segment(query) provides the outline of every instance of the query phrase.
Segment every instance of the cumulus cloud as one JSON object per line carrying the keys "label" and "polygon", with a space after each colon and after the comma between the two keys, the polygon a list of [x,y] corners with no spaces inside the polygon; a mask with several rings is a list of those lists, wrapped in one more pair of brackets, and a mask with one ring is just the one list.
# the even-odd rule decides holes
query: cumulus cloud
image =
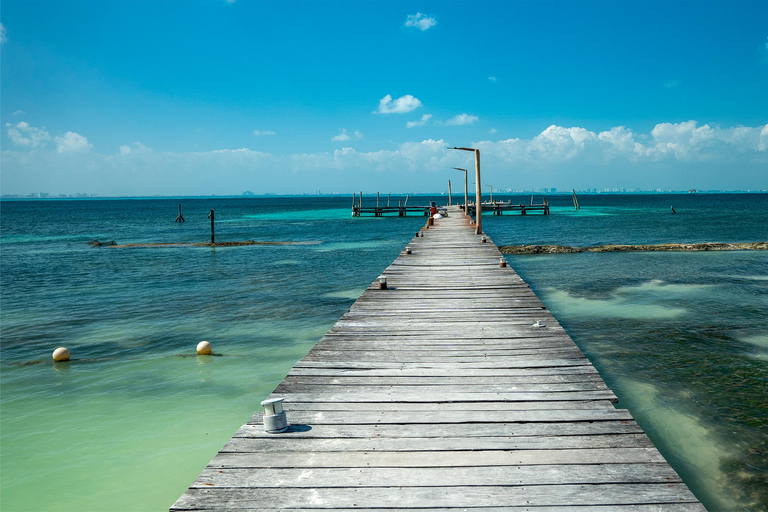
{"label": "cumulus cloud", "polygon": [[0,21],[0,44],[5,43],[7,40],[7,31],[3,24]]}
{"label": "cumulus cloud", "polygon": [[133,146],[125,145],[120,146],[119,150],[119,154],[122,156],[138,153],[148,153],[152,150],[140,142],[136,141]]}
{"label": "cumulus cloud", "polygon": [[417,28],[422,31],[425,31],[437,24],[437,22],[434,16],[423,14],[419,12],[412,15],[408,15],[404,26],[410,28]]}
{"label": "cumulus cloud", "polygon": [[93,146],[88,142],[86,137],[74,132],[69,131],[64,134],[55,138],[54,140],[57,145],[57,153],[73,153],[89,151]]}
{"label": "cumulus cloud", "polygon": [[274,131],[268,130],[254,130],[253,135],[256,136],[274,135],[275,133]]}
{"label": "cumulus cloud", "polygon": [[353,139],[358,140],[363,138],[363,134],[360,131],[356,130],[351,134],[347,133],[346,129],[343,128],[339,130],[339,134],[331,138],[332,141],[348,141]]}
{"label": "cumulus cloud", "polygon": [[22,121],[14,125],[10,123],[5,123],[8,128],[8,135],[14,144],[24,147],[33,148],[42,147],[50,138],[48,131],[31,126],[27,123]]}
{"label": "cumulus cloud", "polygon": [[468,125],[476,123],[479,119],[478,116],[470,115],[464,113],[455,116],[443,123],[448,126],[453,126]]}
{"label": "cumulus cloud", "polygon": [[420,100],[409,94],[400,97],[394,100],[392,99],[391,95],[388,94],[380,100],[377,113],[385,114],[398,113],[409,113],[422,106],[422,104]]}
{"label": "cumulus cloud", "polygon": [[496,81],[497,83],[497,78],[494,76],[489,76],[488,79],[489,80],[495,83]]}
{"label": "cumulus cloud", "polygon": [[432,118],[432,114],[425,114],[421,116],[420,120],[416,121],[410,121],[406,123],[406,128],[410,128],[419,126],[423,126]]}

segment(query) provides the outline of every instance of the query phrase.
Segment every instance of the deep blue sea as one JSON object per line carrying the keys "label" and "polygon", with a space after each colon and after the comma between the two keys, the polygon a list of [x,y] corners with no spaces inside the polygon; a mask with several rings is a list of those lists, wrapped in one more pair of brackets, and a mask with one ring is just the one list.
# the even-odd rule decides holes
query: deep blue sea
{"label": "deep blue sea", "polygon": [[[289,370],[338,319],[372,280],[389,264],[424,222],[424,217],[351,218],[351,197],[246,198],[5,201],[0,202],[0,507],[3,511],[166,510]],[[710,510],[768,510],[768,254],[764,251],[717,252],[591,253],[507,257],[511,264],[527,281],[591,360],[676,470]],[[540,243],[586,246],[610,243],[751,242],[768,240],[768,194],[600,195],[580,195],[581,210],[575,211],[570,196],[550,196],[552,215],[484,217],[484,229],[497,245]],[[210,239],[209,210],[215,209],[217,241],[261,240],[295,243],[238,247],[93,248],[89,240],[119,243],[204,242]],[[203,339],[211,342],[218,357],[195,357],[195,345]],[[61,345],[71,349],[72,362],[53,364],[50,354]],[[445,203],[447,197],[411,196],[408,204]],[[179,202],[187,222],[174,224]],[[530,196],[500,196],[515,202],[530,202]]]}

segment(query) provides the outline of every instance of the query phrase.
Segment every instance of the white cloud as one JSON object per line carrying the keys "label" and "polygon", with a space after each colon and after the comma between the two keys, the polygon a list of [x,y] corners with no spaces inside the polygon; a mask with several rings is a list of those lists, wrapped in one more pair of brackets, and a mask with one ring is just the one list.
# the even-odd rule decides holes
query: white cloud
{"label": "white cloud", "polygon": [[14,116],[21,115],[22,115],[26,113],[25,111],[21,110],[17,110],[10,114]]}
{"label": "white cloud", "polygon": [[0,44],[5,43],[7,40],[7,31],[3,24],[0,21]]}
{"label": "white cloud", "polygon": [[64,134],[54,139],[57,145],[57,153],[72,153],[88,151],[92,148],[92,144],[88,143],[87,138],[74,132],[69,131]]}
{"label": "white cloud", "polygon": [[422,104],[420,100],[409,94],[403,96],[394,100],[392,98],[388,93],[385,97],[380,100],[379,106],[377,112],[382,114],[399,113],[409,113],[422,106]]}
{"label": "white cloud", "polygon": [[355,130],[352,134],[347,133],[346,129],[340,129],[338,135],[332,137],[331,141],[348,141],[353,139],[358,140],[363,138],[363,134],[359,130]]}
{"label": "white cloud", "polygon": [[423,115],[422,115],[420,120],[416,121],[410,121],[406,123],[406,128],[410,128],[419,126],[423,126],[431,119],[432,115],[433,114],[425,114]]}
{"label": "white cloud", "polygon": [[253,135],[256,136],[274,135],[275,133],[274,131],[268,130],[254,130]]}
{"label": "white cloud", "polygon": [[489,131],[489,133],[493,134],[497,133],[498,130],[495,128],[491,128]]}
{"label": "white cloud", "polygon": [[14,144],[24,147],[35,148],[43,146],[46,141],[50,140],[50,136],[48,132],[42,129],[30,126],[28,123],[22,121],[14,125],[7,123],[5,124],[8,128],[8,135]]}
{"label": "white cloud", "polygon": [[476,116],[463,113],[455,116],[444,123],[445,125],[450,126],[468,125],[473,124],[480,119]]}
{"label": "white cloud", "polygon": [[424,32],[437,24],[437,22],[434,16],[431,16],[418,12],[412,15],[408,15],[404,26],[407,27],[417,28]]}
{"label": "white cloud", "polygon": [[128,145],[124,145],[120,146],[119,151],[119,155],[124,156],[129,155],[133,153],[148,153],[153,151],[140,142],[136,141],[132,147]]}
{"label": "white cloud", "polygon": [[497,83],[497,78],[495,76],[491,76],[487,78],[489,79],[487,80],[489,80],[495,83],[496,81]]}

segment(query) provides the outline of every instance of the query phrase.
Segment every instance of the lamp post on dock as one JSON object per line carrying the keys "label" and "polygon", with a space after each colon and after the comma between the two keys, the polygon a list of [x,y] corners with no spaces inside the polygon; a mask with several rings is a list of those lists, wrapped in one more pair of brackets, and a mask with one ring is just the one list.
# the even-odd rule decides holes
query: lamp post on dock
{"label": "lamp post on dock", "polygon": [[482,208],[481,191],[480,168],[480,158],[479,149],[463,147],[454,147],[449,149],[469,151],[473,151],[475,156],[476,187],[476,234],[482,234]]}
{"label": "lamp post on dock", "polygon": [[465,181],[464,207],[465,215],[468,215],[468,172],[466,169],[458,168],[454,168],[456,167],[452,168],[456,170],[463,171],[465,174],[465,178],[464,183]]}

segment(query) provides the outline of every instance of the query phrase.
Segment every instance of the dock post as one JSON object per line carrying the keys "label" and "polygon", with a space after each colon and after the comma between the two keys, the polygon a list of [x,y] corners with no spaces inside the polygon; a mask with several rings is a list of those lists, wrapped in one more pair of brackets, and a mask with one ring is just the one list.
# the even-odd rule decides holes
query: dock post
{"label": "dock post", "polygon": [[390,205],[390,195],[392,195],[388,193],[387,207],[391,206]]}
{"label": "dock post", "polygon": [[448,187],[449,195],[448,202],[448,206],[451,206],[452,204],[452,195],[451,186],[451,182],[452,181],[448,180]]}
{"label": "dock post", "polygon": [[402,204],[402,200],[399,200],[398,203],[398,208],[399,216],[404,216],[403,213],[403,209],[401,205]]}
{"label": "dock post", "polygon": [[178,205],[178,210],[179,212],[177,218],[175,219],[175,223],[176,222],[182,223],[186,221],[185,220],[182,214],[181,208],[181,204]]}
{"label": "dock post", "polygon": [[479,149],[475,149],[476,183],[476,234],[482,234],[482,195],[480,172],[480,156]]}
{"label": "dock post", "polygon": [[213,245],[215,244],[214,225],[214,210],[212,209],[211,208],[210,213],[206,218],[210,218],[211,222],[211,244]]}
{"label": "dock post", "polygon": [[575,189],[572,189],[574,206],[576,211],[577,210],[581,208],[580,207],[577,196],[575,192]]}

